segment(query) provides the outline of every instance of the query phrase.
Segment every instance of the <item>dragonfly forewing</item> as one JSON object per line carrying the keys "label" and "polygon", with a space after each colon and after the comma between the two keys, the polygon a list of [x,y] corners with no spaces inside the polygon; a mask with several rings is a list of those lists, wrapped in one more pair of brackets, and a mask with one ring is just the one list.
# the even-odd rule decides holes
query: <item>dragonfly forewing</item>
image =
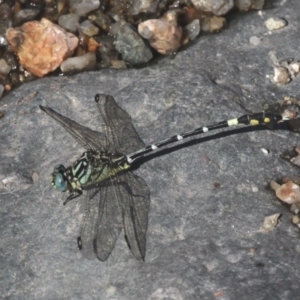
{"label": "dragonfly forewing", "polygon": [[60,114],[51,108],[42,106],[40,108],[55,120],[71,134],[84,148],[93,150],[104,151],[103,143],[106,139],[105,135],[99,132],[90,129],[77,123],[74,121]]}
{"label": "dragonfly forewing", "polygon": [[111,148],[107,150],[111,152],[118,152],[124,154],[130,153],[144,147],[145,145],[141,138],[139,136],[131,122],[131,118],[129,114],[118,106],[113,97],[109,95],[102,94],[98,94],[96,97],[98,105],[99,110],[107,128],[108,132],[107,136],[110,140]]}

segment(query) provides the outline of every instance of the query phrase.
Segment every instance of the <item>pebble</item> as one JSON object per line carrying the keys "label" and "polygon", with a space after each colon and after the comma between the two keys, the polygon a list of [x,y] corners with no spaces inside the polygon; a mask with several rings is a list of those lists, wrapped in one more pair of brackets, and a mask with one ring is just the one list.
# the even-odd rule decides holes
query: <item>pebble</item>
{"label": "pebble", "polygon": [[128,13],[133,16],[138,15],[142,13],[148,14],[152,14],[157,13],[158,9],[159,0],[133,0]]}
{"label": "pebble", "polygon": [[145,63],[151,60],[153,56],[151,51],[137,32],[133,29],[131,25],[127,23],[121,26],[114,44],[119,53],[122,55],[122,59],[134,65],[137,64]]}
{"label": "pebble", "polygon": [[288,83],[298,75],[300,70],[300,65],[298,61],[294,61],[294,59],[293,58],[278,60],[277,56],[275,51],[270,51],[268,54],[274,68],[274,75],[269,76],[273,82],[280,86]]}
{"label": "pebble", "polygon": [[38,9],[23,9],[19,11],[14,15],[13,22],[13,26],[18,26],[25,22],[29,21],[34,20],[39,13],[40,13],[40,10]]}
{"label": "pebble", "polygon": [[11,68],[4,59],[0,59],[0,74],[4,74],[5,75],[9,74],[9,73],[11,70]]}
{"label": "pebble", "polygon": [[70,7],[70,11],[74,13],[79,16],[84,16],[100,7],[100,0],[70,0],[69,3]]}
{"label": "pebble", "polygon": [[291,181],[288,181],[288,182],[281,185],[276,182],[272,180],[270,184],[272,189],[275,190],[276,194],[276,195],[280,200],[289,204],[291,204],[300,203],[300,187],[296,184]]}
{"label": "pebble", "polygon": [[224,15],[230,11],[234,6],[234,1],[232,0],[191,0],[191,1],[194,6],[198,11],[209,12],[216,16],[219,16]]}
{"label": "pebble", "polygon": [[13,13],[13,12],[9,4],[7,3],[4,3],[0,4],[0,18],[1,22],[5,22],[10,20]]}
{"label": "pebble", "polygon": [[262,227],[261,225],[261,230],[267,232],[269,232],[275,229],[278,224],[281,214],[277,213],[272,215],[271,215],[264,218],[264,221]]}
{"label": "pebble", "polygon": [[8,44],[8,43],[5,37],[1,35],[0,36],[0,46],[7,46]]}
{"label": "pebble", "polygon": [[90,15],[89,15],[88,19],[95,24],[100,27],[103,31],[108,32],[111,26],[113,25],[111,19],[108,15],[106,15],[99,9],[95,11]]}
{"label": "pebble", "polygon": [[208,17],[204,18],[201,24],[202,25],[201,28],[204,32],[219,32],[226,24],[226,19],[222,17],[218,17],[214,16],[212,17]]}
{"label": "pebble", "polygon": [[148,20],[139,24],[138,29],[139,33],[143,38],[148,39],[150,44],[155,50],[164,55],[173,53],[177,51],[181,47],[182,43],[182,28],[177,25],[177,16],[175,11],[168,11],[162,18],[158,19],[154,19]]}
{"label": "pebble", "polygon": [[62,63],[60,67],[61,71],[65,74],[67,73],[71,73],[86,70],[91,70],[95,68],[96,64],[96,55],[97,54],[89,52],[81,56],[73,57],[67,59]]}
{"label": "pebble", "polygon": [[58,19],[58,24],[63,28],[66,30],[71,32],[74,33],[77,31],[77,26],[79,23],[79,16],[75,14],[64,14],[66,15],[61,15]]}
{"label": "pebble", "polygon": [[86,33],[86,35],[91,37],[97,35],[99,32],[99,28],[93,25],[89,20],[87,20],[83,21],[80,25],[80,28],[85,35]]}
{"label": "pebble", "polygon": [[190,40],[194,40],[200,33],[200,23],[199,19],[195,19],[195,20],[188,24],[185,28],[188,34],[188,36]]}
{"label": "pebble", "polygon": [[268,29],[268,30],[272,31],[277,30],[283,27],[287,26],[287,21],[283,19],[279,18],[269,18],[269,19],[265,21],[265,24]]}
{"label": "pebble", "polygon": [[255,9],[258,10],[263,9],[264,3],[265,5],[265,0],[235,0],[234,2],[237,9],[241,11],[247,11],[251,9]]}
{"label": "pebble", "polygon": [[65,32],[62,28],[46,19],[44,17],[40,22],[36,21],[32,21],[25,23],[19,28],[10,28],[7,30],[6,37],[10,45],[19,58],[21,64],[29,71],[33,74],[39,77],[42,77],[50,72],[54,71],[66,58],[71,56],[78,44],[78,38],[71,33]]}

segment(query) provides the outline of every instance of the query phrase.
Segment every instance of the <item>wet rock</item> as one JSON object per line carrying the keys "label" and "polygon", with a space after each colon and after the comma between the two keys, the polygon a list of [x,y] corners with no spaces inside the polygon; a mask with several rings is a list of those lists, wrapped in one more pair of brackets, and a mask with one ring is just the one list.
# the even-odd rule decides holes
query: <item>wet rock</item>
{"label": "wet rock", "polygon": [[259,10],[262,9],[265,3],[265,0],[234,0],[234,3],[237,8],[238,9],[242,11],[247,11],[251,9],[255,9]]}
{"label": "wet rock", "polygon": [[0,36],[0,46],[7,46],[8,44],[8,43],[5,37],[1,35]]}
{"label": "wet rock", "polygon": [[140,14],[140,13],[153,14],[157,12],[157,8],[159,1],[160,0],[133,0],[132,5],[129,10],[129,14],[134,16]]}
{"label": "wet rock", "polygon": [[77,31],[77,26],[79,22],[79,16],[75,14],[64,14],[66,15],[61,15],[58,20],[58,24],[63,28],[66,30],[71,32],[74,33]]}
{"label": "wet rock", "polygon": [[95,68],[96,64],[96,57],[95,53],[87,53],[81,56],[69,58],[64,61],[61,65],[60,68],[63,73],[69,73],[81,71],[86,70],[91,70]]}
{"label": "wet rock", "polygon": [[84,16],[89,13],[99,8],[100,4],[100,1],[98,0],[70,0],[69,4],[70,6],[70,11],[78,15],[79,16]]}
{"label": "wet rock", "polygon": [[193,21],[186,26],[185,29],[187,32],[187,34],[190,40],[193,40],[199,35],[200,31],[200,21],[197,19]]}
{"label": "wet rock", "polygon": [[217,16],[224,15],[230,11],[233,7],[234,5],[234,1],[232,0],[191,0],[191,1],[196,9],[200,11],[206,12],[210,12]]}
{"label": "wet rock", "polygon": [[100,44],[93,38],[89,38],[87,48],[89,53],[90,52],[96,52],[97,50],[100,46]]}
{"label": "wet rock", "polygon": [[165,55],[166,54],[174,53],[181,47],[182,43],[182,28],[177,25],[177,16],[174,11],[170,11],[165,14],[163,18],[157,19],[148,20],[139,24],[138,29],[139,32],[142,37],[149,40],[150,45],[160,53]]}
{"label": "wet rock", "polygon": [[92,24],[89,20],[86,20],[80,24],[80,28],[82,32],[88,36],[94,36],[98,34],[99,32],[99,28]]}
{"label": "wet rock", "polygon": [[6,37],[13,50],[18,56],[21,64],[28,70],[36,76],[41,77],[54,70],[68,57],[72,55],[78,43],[78,38],[71,33],[67,33],[60,27],[46,19],[42,19],[40,22],[34,21],[28,22],[19,28],[11,28],[7,30]]}
{"label": "wet rock", "polygon": [[96,24],[100,28],[105,31],[108,32],[111,26],[111,20],[108,15],[104,14],[99,8],[98,10],[94,12],[90,15],[89,15],[88,19],[92,22]]}
{"label": "wet rock", "polygon": [[116,49],[113,43],[114,39],[111,37],[107,36],[103,36],[100,40],[101,46],[100,44],[99,51],[101,58],[101,67],[109,67],[112,65],[112,61],[114,60],[118,60],[118,59],[120,55],[118,51]]}
{"label": "wet rock", "polygon": [[3,22],[9,21],[11,17],[13,12],[12,11],[12,10],[9,4],[5,3],[1,3],[3,4],[0,4],[0,20]]}
{"label": "wet rock", "polygon": [[0,74],[2,74],[7,75],[11,70],[11,68],[4,59],[0,59]]}
{"label": "wet rock", "polygon": [[126,23],[120,27],[120,29],[117,35],[117,38],[114,44],[119,53],[122,55],[122,59],[132,64],[138,64],[145,63],[152,59],[152,52],[139,35],[132,27],[130,24]]}
{"label": "wet rock", "polygon": [[30,21],[35,19],[36,17],[40,12],[40,10],[38,9],[23,9],[19,11],[14,15],[13,24],[14,26],[18,26],[24,23],[25,22]]}

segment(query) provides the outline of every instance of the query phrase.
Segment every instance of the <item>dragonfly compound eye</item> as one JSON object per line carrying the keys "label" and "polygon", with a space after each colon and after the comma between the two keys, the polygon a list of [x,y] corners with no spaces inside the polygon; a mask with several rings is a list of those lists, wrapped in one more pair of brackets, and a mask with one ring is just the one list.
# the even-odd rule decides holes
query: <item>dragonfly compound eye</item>
{"label": "dragonfly compound eye", "polygon": [[65,192],[67,189],[68,185],[67,180],[65,180],[64,176],[60,173],[56,173],[54,178],[54,184],[56,188],[63,192]]}

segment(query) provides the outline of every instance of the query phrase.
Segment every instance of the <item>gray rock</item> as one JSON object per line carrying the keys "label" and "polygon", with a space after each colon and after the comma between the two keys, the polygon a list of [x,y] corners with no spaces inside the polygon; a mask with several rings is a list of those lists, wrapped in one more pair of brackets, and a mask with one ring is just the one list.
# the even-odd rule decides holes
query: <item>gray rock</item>
{"label": "gray rock", "polygon": [[91,53],[89,52],[81,56],[73,57],[66,59],[60,66],[61,71],[64,73],[69,73],[86,70],[91,70],[95,68],[96,64],[96,57],[95,53]]}
{"label": "gray rock", "polygon": [[61,15],[58,19],[58,24],[63,28],[70,32],[75,33],[77,30],[77,25],[79,21],[79,16],[75,14],[67,14],[65,15]]}
{"label": "gray rock", "polygon": [[[1,297],[5,299],[116,299],[120,300],[161,299],[277,299],[283,300],[298,299],[300,294],[300,271],[298,267],[300,256],[299,228],[290,225],[292,215],[267,186],[272,179],[299,176],[299,170],[280,158],[282,152],[299,144],[299,135],[285,130],[269,130],[261,128],[239,128],[202,135],[192,143],[185,144],[143,162],[134,172],[146,180],[151,192],[151,203],[147,236],[147,249],[145,262],[136,262],[121,235],[116,246],[106,263],[84,260],[79,251],[76,242],[84,210],[84,196],[62,206],[66,196],[50,186],[49,177],[56,163],[72,164],[84,150],[68,133],[40,110],[38,104],[49,105],[61,113],[92,129],[99,130],[103,124],[93,99],[96,92],[112,94],[120,106],[130,114],[138,133],[147,144],[196,127],[244,114],[243,106],[253,111],[261,111],[264,103],[275,103],[287,95],[299,96],[298,77],[283,87],[276,86],[264,76],[273,71],[267,53],[278,48],[283,56],[299,58],[298,42],[300,1],[274,1],[276,7],[267,11],[264,19],[276,15],[283,15],[293,26],[264,37],[263,42],[254,47],[249,44],[250,36],[259,36],[266,31],[262,18],[256,13],[239,16],[222,33],[203,37],[181,52],[172,60],[166,58],[144,69],[106,70],[79,74],[67,77],[49,77],[25,84],[0,100],[4,116],[0,121],[0,221]],[[259,231],[265,217],[277,213],[282,213],[281,221],[273,231],[266,233]],[[33,100],[23,100],[34,91],[40,92]],[[269,155],[264,154],[260,148],[270,149]]]}
{"label": "gray rock", "polygon": [[35,19],[35,18],[40,12],[40,10],[38,9],[23,9],[19,11],[14,15],[14,21],[13,19],[14,26],[18,26],[24,23]]}
{"label": "gray rock", "polygon": [[191,1],[197,10],[201,11],[210,12],[217,16],[219,16],[227,14],[234,6],[234,1],[232,0],[191,0]]}
{"label": "gray rock", "polygon": [[234,0],[234,3],[235,5],[238,9],[243,11],[247,11],[251,9],[263,9],[264,3],[265,5],[265,0]]}
{"label": "gray rock", "polygon": [[4,74],[5,75],[9,73],[11,69],[11,66],[7,64],[8,63],[4,60],[6,59],[0,59],[0,74]]}
{"label": "gray rock", "polygon": [[187,30],[189,39],[192,40],[193,40],[199,35],[200,31],[200,21],[197,19],[188,24],[185,28]]}
{"label": "gray rock", "polygon": [[137,32],[133,29],[131,25],[125,24],[120,27],[116,40],[114,43],[116,48],[122,56],[123,60],[132,64],[138,64],[145,63],[151,60],[153,56],[151,51],[144,41]]}
{"label": "gray rock", "polygon": [[80,27],[83,33],[91,37],[92,36],[97,35],[99,31],[99,28],[92,24],[89,20],[86,20],[80,24]]}
{"label": "gray rock", "polygon": [[79,16],[84,16],[100,7],[100,1],[98,0],[70,0],[69,3],[70,7],[70,11],[78,15]]}

